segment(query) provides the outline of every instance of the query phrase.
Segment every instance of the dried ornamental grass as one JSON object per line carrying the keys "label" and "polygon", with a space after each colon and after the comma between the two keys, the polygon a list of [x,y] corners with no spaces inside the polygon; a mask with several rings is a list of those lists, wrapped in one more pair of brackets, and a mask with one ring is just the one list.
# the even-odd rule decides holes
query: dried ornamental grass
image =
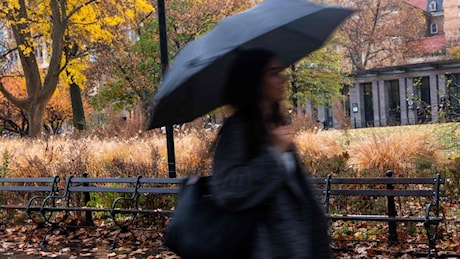
{"label": "dried ornamental grass", "polygon": [[439,155],[435,145],[434,136],[428,131],[412,131],[408,132],[404,132],[381,134],[382,135],[373,134],[370,136],[365,136],[360,139],[355,141],[349,145],[348,150],[349,158],[348,163],[359,168],[358,170],[369,169],[385,169],[387,168],[400,169],[404,168],[420,159],[435,161]]}
{"label": "dried ornamental grass", "polygon": [[317,159],[321,157],[330,157],[341,154],[343,150],[340,144],[332,133],[337,131],[321,131],[317,132],[307,131],[303,131],[295,136],[295,142],[301,158],[305,158],[306,160],[313,159]]}
{"label": "dried ornamental grass", "polygon": [[[91,176],[105,176],[110,177],[133,176],[139,175],[157,177],[168,177],[166,138],[164,134],[153,134],[148,136],[98,138],[89,136],[82,138],[61,137],[44,140],[18,139],[0,138],[0,151],[2,155],[0,163],[2,176],[29,177],[77,174],[87,171]],[[436,134],[435,128],[440,129],[439,125],[416,126],[364,129],[355,129],[344,131],[333,130],[312,132],[302,130],[294,137],[302,160],[312,166],[322,167],[323,163],[330,164],[334,161],[330,159],[336,157],[334,164],[341,166],[341,160],[350,157],[348,163],[361,169],[376,167],[380,169],[390,166],[403,167],[420,159],[436,162],[437,157],[441,163],[444,150],[437,147],[442,140],[458,139],[458,132],[444,131]],[[210,149],[216,133],[203,131],[190,131],[186,133],[175,133],[175,151],[177,175],[182,176],[193,174],[209,174],[211,160]],[[448,135],[453,138],[439,138]]]}
{"label": "dried ornamental grass", "polygon": [[175,144],[176,154],[177,170],[178,176],[187,176],[193,174],[205,175],[209,174],[210,162],[211,164],[210,158],[209,143],[211,139],[207,136],[194,132],[188,133],[190,134],[180,136],[177,140]]}

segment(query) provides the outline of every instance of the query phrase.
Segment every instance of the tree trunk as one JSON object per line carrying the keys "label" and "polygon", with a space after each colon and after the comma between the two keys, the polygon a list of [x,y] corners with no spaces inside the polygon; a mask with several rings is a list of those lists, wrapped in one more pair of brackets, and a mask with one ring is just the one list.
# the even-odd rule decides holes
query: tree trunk
{"label": "tree trunk", "polygon": [[27,118],[28,116],[29,126],[29,131],[28,136],[34,138],[40,138],[42,133],[43,127],[43,118],[45,110],[46,102],[41,101],[40,103],[36,104],[32,104],[28,110],[26,112]]}
{"label": "tree trunk", "polygon": [[83,130],[86,128],[86,124],[83,105],[80,88],[77,84],[73,83],[71,83],[70,88],[71,106],[72,104],[73,121],[74,127],[79,130]]}

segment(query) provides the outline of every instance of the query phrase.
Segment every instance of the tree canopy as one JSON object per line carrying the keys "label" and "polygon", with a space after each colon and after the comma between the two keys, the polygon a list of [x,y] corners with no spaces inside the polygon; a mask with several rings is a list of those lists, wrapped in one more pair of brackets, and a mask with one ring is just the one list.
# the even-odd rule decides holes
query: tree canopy
{"label": "tree canopy", "polygon": [[[109,0],[98,1],[92,0],[83,1],[71,0],[47,0],[41,1],[5,0],[0,13],[0,22],[4,32],[8,32],[0,52],[1,67],[0,76],[0,91],[6,99],[19,108],[23,110],[28,120],[29,128],[29,136],[36,137],[40,136],[43,128],[43,119],[46,105],[54,93],[60,81],[67,84],[74,83],[81,85],[87,80],[84,71],[90,58],[97,54],[98,46],[110,44],[114,36],[111,28],[123,26],[129,29],[129,22],[141,13],[151,13],[154,9],[148,2],[141,0],[131,0],[120,2]],[[24,93],[19,96],[12,93],[3,83],[3,79],[8,77],[24,78],[26,87]]]}
{"label": "tree canopy", "polygon": [[[110,106],[114,108],[131,110],[137,105],[142,109],[146,109],[150,97],[159,85],[161,78],[161,68],[158,23],[157,17],[153,14],[134,25],[137,38],[133,42],[125,38],[118,38],[114,42],[114,48],[108,48],[106,52],[98,57],[91,70],[94,79],[99,75],[110,74],[112,78],[104,80],[104,86],[100,89],[98,95],[94,96],[91,102],[98,111]],[[166,2],[166,13],[168,48],[169,57],[173,59],[176,53],[187,43],[209,31],[218,21],[227,16],[243,11],[251,6],[250,2],[245,0],[172,0]]]}
{"label": "tree canopy", "polygon": [[419,39],[425,36],[426,25],[425,18],[423,11],[400,0],[337,0],[338,4],[355,9],[356,11],[344,24],[341,28],[340,33],[343,37],[342,45],[344,49],[343,52],[350,60],[353,70],[364,70],[376,67],[393,65],[405,62],[408,57],[412,54],[410,43]]}
{"label": "tree canopy", "polygon": [[329,42],[326,46],[314,52],[296,64],[290,67],[288,71],[290,75],[290,94],[292,98],[293,106],[297,107],[305,104],[305,100],[309,100],[314,107],[331,103],[334,98],[342,98],[341,91],[344,85],[349,85],[349,76],[350,72],[343,64],[343,60],[340,53],[336,50],[333,43]]}

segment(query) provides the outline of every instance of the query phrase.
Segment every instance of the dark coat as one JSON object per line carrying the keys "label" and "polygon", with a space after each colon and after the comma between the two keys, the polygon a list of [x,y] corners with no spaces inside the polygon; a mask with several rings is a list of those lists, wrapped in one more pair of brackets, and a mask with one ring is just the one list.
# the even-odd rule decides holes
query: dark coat
{"label": "dark coat", "polygon": [[266,212],[257,223],[256,236],[252,252],[248,257],[255,258],[330,258],[330,252],[329,239],[327,233],[327,221],[319,204],[312,193],[312,189],[304,170],[296,157],[297,170],[293,173],[288,173],[278,156],[268,144],[264,145],[260,155],[248,162],[244,161],[245,138],[244,123],[242,119],[234,116],[226,121],[222,129],[215,153],[211,186],[213,196],[218,205],[232,211],[239,211],[265,204]]}

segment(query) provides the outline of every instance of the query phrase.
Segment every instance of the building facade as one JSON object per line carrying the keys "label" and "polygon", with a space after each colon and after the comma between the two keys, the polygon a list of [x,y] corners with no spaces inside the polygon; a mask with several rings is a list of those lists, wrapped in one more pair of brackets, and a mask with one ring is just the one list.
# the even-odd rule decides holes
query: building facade
{"label": "building facade", "polygon": [[[353,84],[348,90],[346,103],[349,110],[350,124],[353,128],[416,124],[446,121],[458,121],[460,117],[459,99],[460,95],[460,60],[449,60],[446,55],[450,47],[458,46],[460,38],[460,0],[403,0],[408,4],[423,10],[426,16],[426,37],[418,43],[420,52],[418,56],[413,58],[405,65],[379,68],[363,71],[354,75]],[[334,117],[331,108],[321,107],[318,110],[318,121],[323,122],[331,122],[328,127],[335,127],[337,121]]]}
{"label": "building facade", "polygon": [[445,61],[415,64],[371,70],[355,76],[354,85],[349,91],[351,125],[355,128],[400,125],[408,125],[452,120],[458,117],[459,104],[458,99],[460,91],[460,60]]}

